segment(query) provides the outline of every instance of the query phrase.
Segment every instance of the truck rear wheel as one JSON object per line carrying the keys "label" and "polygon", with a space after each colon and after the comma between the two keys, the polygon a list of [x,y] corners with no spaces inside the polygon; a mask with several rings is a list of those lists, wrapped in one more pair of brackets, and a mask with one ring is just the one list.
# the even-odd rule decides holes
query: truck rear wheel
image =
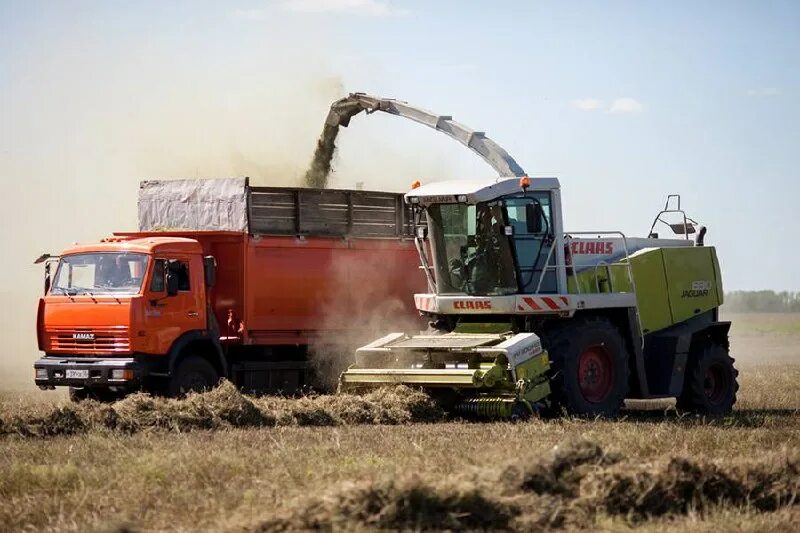
{"label": "truck rear wheel", "polygon": [[555,406],[564,408],[571,414],[612,416],[618,413],[627,394],[629,377],[628,356],[624,341],[618,329],[608,320],[602,317],[577,318],[557,327],[546,335],[548,349],[552,363],[553,377],[551,381]]}
{"label": "truck rear wheel", "polygon": [[690,354],[690,360],[685,375],[683,391],[677,402],[678,409],[710,416],[722,416],[730,413],[736,400],[738,371],[734,368],[734,360],[730,356],[727,349],[720,344],[715,343],[705,345],[695,353]]}
{"label": "truck rear wheel", "polygon": [[170,379],[168,389],[168,395],[173,397],[185,395],[190,392],[200,392],[209,390],[218,384],[219,380],[219,376],[216,370],[210,362],[203,358],[198,356],[188,356],[179,362]]}

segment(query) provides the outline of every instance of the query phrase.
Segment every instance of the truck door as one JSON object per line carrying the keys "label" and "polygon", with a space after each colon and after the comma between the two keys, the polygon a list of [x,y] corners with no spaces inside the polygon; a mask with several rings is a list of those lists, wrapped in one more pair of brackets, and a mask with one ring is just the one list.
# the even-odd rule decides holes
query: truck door
{"label": "truck door", "polygon": [[[149,290],[150,294],[148,308],[146,315],[149,333],[154,336],[158,353],[166,353],[178,337],[188,331],[206,329],[206,314],[201,262],[185,256],[175,256],[167,258],[157,258],[154,263]],[[167,293],[167,273],[170,268],[178,280],[178,293],[170,297]]]}

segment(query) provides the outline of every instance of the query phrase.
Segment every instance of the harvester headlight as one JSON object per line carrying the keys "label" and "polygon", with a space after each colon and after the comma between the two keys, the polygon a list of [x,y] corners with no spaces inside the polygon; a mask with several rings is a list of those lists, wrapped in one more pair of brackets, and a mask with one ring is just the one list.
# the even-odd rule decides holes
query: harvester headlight
{"label": "harvester headlight", "polygon": [[115,380],[132,380],[134,376],[133,369],[111,369],[111,375],[110,379]]}
{"label": "harvester headlight", "polygon": [[467,201],[467,195],[458,195],[457,197],[457,201],[461,203],[466,203]]}
{"label": "harvester headlight", "polygon": [[35,379],[46,379],[48,378],[48,374],[47,369],[43,368],[36,368],[35,371]]}
{"label": "harvester headlight", "polygon": [[509,225],[505,226],[504,227],[504,234],[507,236],[512,236],[513,234],[513,226]]}
{"label": "harvester headlight", "polygon": [[415,204],[419,204],[420,199],[418,198],[420,197],[410,197],[409,199],[410,203]]}

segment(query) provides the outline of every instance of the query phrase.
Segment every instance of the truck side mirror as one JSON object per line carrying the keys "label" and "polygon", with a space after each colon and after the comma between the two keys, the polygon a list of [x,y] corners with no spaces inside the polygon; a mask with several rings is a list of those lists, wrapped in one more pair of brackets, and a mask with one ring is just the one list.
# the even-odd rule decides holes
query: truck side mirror
{"label": "truck side mirror", "polygon": [[167,265],[166,280],[167,296],[176,296],[179,291],[179,277],[178,270],[180,267],[180,262],[176,260],[170,260]]}
{"label": "truck side mirror", "polygon": [[44,292],[45,296],[49,291],[51,286],[51,263],[46,263],[45,266]]}
{"label": "truck side mirror", "polygon": [[207,288],[211,288],[214,287],[216,280],[216,270],[217,266],[216,259],[212,256],[205,256],[203,259],[205,283]]}
{"label": "truck side mirror", "polygon": [[528,233],[533,234],[537,234],[542,233],[543,229],[542,220],[543,222],[543,211],[541,205],[537,202],[531,202],[526,204],[526,228]]}

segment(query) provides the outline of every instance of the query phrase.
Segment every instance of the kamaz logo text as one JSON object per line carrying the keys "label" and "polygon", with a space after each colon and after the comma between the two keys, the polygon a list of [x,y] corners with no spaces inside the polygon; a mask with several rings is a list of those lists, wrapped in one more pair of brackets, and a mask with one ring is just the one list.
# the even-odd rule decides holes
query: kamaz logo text
{"label": "kamaz logo text", "polygon": [[465,300],[457,300],[453,302],[453,308],[461,310],[487,310],[492,309],[491,301],[487,300],[483,301]]}
{"label": "kamaz logo text", "polygon": [[76,340],[93,340],[95,339],[95,335],[94,333],[86,332],[79,332],[77,333],[73,333],[72,338]]}

